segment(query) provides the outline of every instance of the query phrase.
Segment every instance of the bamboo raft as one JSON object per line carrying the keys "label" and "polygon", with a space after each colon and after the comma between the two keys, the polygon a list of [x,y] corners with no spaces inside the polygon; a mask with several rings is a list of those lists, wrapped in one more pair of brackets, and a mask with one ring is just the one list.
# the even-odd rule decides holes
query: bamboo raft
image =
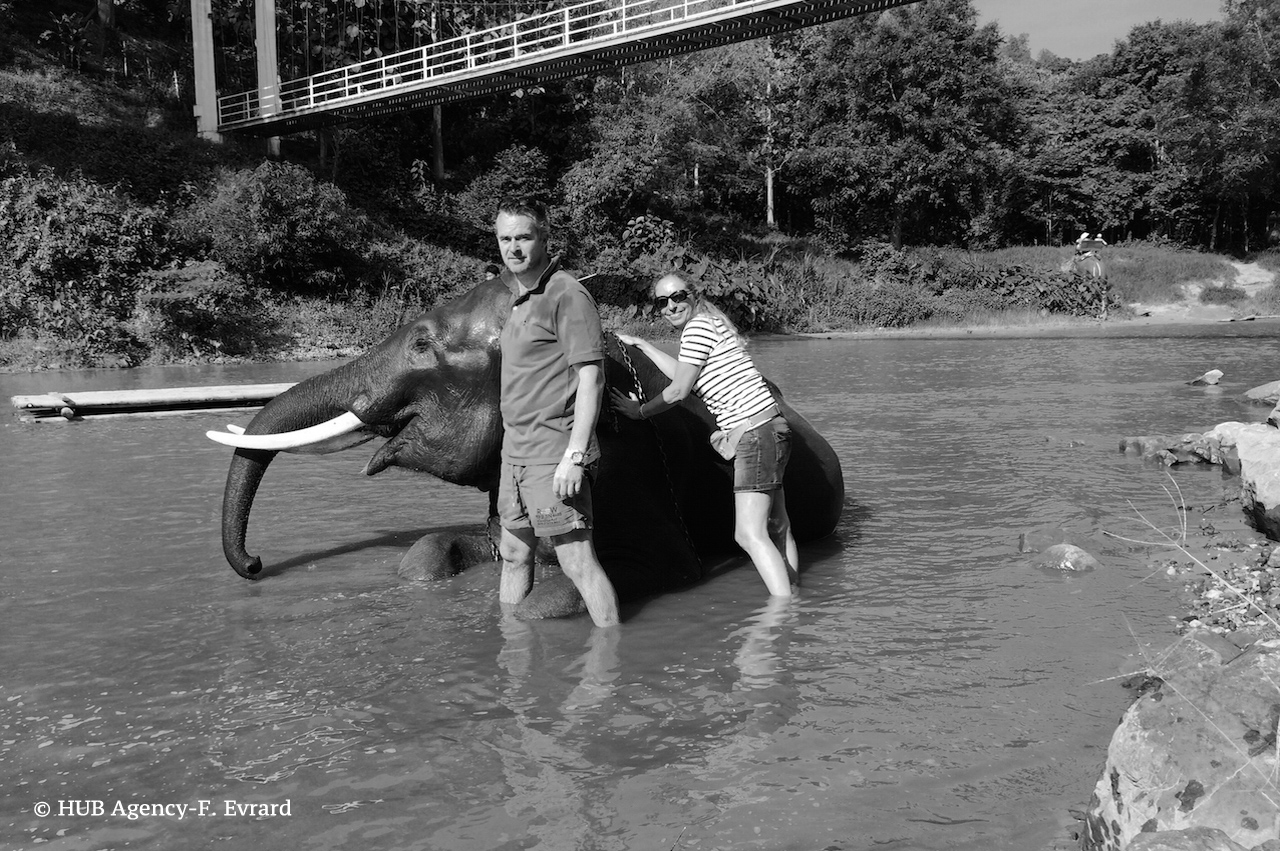
{"label": "bamboo raft", "polygon": [[80,419],[143,415],[160,416],[164,415],[257,408],[292,386],[291,383],[96,391],[54,392],[36,395],[11,396],[11,403],[19,412],[19,419],[29,422],[63,422]]}

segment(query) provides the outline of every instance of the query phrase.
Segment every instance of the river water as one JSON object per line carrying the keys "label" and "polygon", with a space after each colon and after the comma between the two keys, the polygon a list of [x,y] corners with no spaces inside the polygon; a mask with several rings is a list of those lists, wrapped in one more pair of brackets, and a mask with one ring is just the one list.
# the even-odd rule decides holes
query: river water
{"label": "river water", "polygon": [[[409,473],[359,474],[373,444],[324,459],[282,456],[267,474],[250,529],[250,549],[284,572],[251,584],[226,567],[219,545],[219,502],[230,452],[202,436],[244,412],[28,425],[6,418],[0,430],[0,562],[0,847],[59,849],[367,849],[665,851],[669,849],[952,849],[1038,851],[1071,848],[1072,810],[1084,807],[1129,694],[1120,681],[1171,640],[1182,609],[1180,582],[1150,567],[1160,552],[1103,535],[1151,538],[1137,512],[1166,529],[1178,524],[1163,468],[1116,452],[1120,436],[1204,430],[1223,420],[1261,421],[1267,410],[1244,404],[1244,390],[1278,377],[1278,325],[1254,323],[1010,339],[757,340],[755,357],[842,457],[849,498],[837,535],[803,549],[803,595],[770,607],[750,566],[625,610],[622,630],[594,632],[588,620],[505,622],[495,601],[496,570],[485,565],[440,586],[401,582],[394,572],[401,554],[423,530],[481,519],[485,497]],[[327,364],[0,375],[0,394],[299,380]],[[1020,533],[1061,526],[1101,561],[1098,571],[1064,575],[1037,568],[1017,549]],[[1177,469],[1172,478],[1192,506],[1215,502],[1229,483],[1217,469]],[[1185,384],[1212,367],[1226,374],[1217,388]]]}

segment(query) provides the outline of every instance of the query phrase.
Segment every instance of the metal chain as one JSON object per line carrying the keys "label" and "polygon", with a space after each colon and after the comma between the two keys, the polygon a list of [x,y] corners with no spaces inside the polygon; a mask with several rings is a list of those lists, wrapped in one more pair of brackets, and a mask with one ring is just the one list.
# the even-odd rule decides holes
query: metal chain
{"label": "metal chain", "polygon": [[[668,486],[672,505],[681,530],[698,565],[699,574],[703,573],[701,561],[691,536],[683,518],[671,473],[671,467],[660,432],[654,422],[650,422],[658,447],[664,473]],[[641,405],[648,401],[646,392],[633,362],[625,346],[614,332],[610,332],[622,356],[622,360],[630,375]],[[613,411],[615,432],[619,429],[619,413]]]}

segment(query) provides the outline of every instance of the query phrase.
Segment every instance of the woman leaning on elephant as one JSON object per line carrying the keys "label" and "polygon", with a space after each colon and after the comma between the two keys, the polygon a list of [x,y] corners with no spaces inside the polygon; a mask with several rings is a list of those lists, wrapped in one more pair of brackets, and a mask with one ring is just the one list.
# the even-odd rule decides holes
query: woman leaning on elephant
{"label": "woman leaning on elephant", "polygon": [[790,430],[764,378],[755,367],[735,326],[717,307],[699,296],[682,277],[673,273],[659,279],[653,289],[655,305],[681,336],[679,353],[675,359],[641,338],[618,334],[620,341],[639,348],[672,380],[662,393],[642,404],[613,388],[610,395],[617,410],[631,419],[646,419],[681,403],[691,392],[698,396],[715,418],[718,430],[713,441],[724,456],[734,460],[735,541],[748,553],[772,596],[790,596],[798,580],[798,556],[786,509],[782,482],[791,447]]}

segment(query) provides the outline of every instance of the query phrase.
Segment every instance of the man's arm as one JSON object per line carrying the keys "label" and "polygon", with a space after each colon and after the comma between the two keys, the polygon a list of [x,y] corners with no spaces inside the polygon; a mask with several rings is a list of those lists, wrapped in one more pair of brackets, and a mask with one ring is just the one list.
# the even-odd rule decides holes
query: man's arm
{"label": "man's arm", "polygon": [[601,362],[595,361],[572,365],[578,380],[574,411],[574,425],[570,434],[569,451],[586,451],[597,423],[604,389],[604,375]]}
{"label": "man's arm", "polygon": [[574,451],[586,452],[597,422],[604,388],[604,375],[599,360],[571,365],[578,379],[574,407],[574,421],[565,455],[557,467],[554,479],[554,492],[558,499],[573,496],[579,492],[584,471],[582,467],[574,464],[569,459],[569,455]]}

